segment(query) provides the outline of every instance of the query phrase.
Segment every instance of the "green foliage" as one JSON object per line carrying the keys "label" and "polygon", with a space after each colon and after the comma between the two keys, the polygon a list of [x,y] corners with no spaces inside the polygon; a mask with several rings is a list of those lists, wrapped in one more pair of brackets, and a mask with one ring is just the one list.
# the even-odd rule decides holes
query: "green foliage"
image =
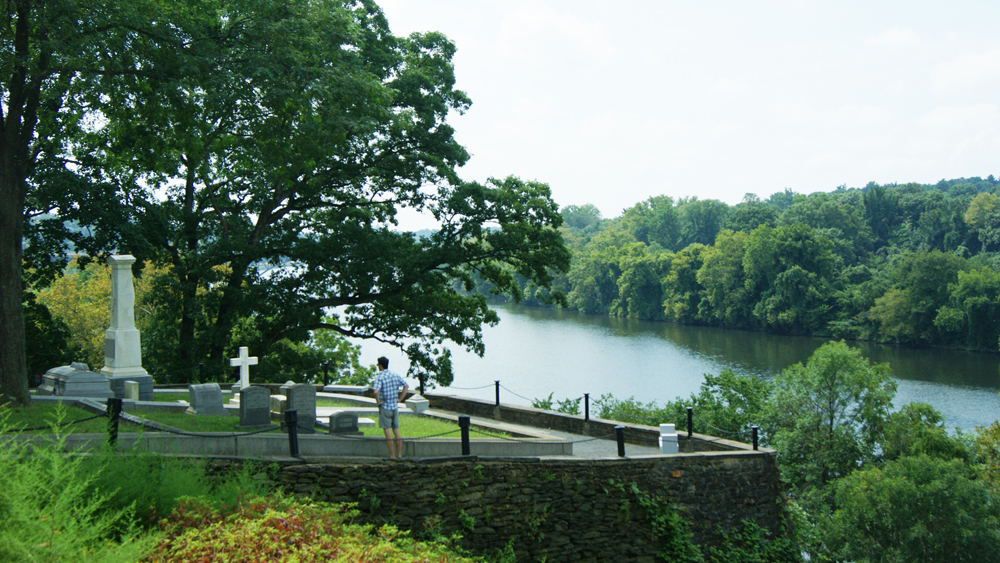
{"label": "green foliage", "polygon": [[[17,441],[7,442],[0,450],[0,469],[5,479],[0,494],[0,560],[13,562],[58,561],[63,562],[134,561],[158,539],[154,536],[140,536],[134,524],[134,509],[131,503],[116,504],[111,491],[94,491],[101,475],[86,470],[85,457],[64,455],[65,437],[54,430],[55,436],[52,442],[33,444]],[[7,415],[0,411],[0,434],[8,434]],[[57,424],[63,420],[57,416],[51,423]]]}
{"label": "green foliage", "polygon": [[845,476],[865,462],[873,458],[886,426],[896,385],[890,376],[887,364],[872,365],[859,352],[842,341],[826,343],[815,351],[805,365],[797,364],[785,369],[773,382],[774,390],[766,411],[769,442],[777,451],[782,477],[795,491],[805,493]]}
{"label": "green foliage", "polygon": [[27,374],[30,385],[34,386],[34,379],[54,367],[69,364],[78,357],[79,349],[70,344],[70,331],[64,322],[54,317],[45,305],[38,303],[33,293],[25,291],[23,301],[25,328]]}
{"label": "green foliage", "polygon": [[95,495],[107,497],[106,507],[111,510],[135,509],[135,524],[143,526],[152,526],[172,512],[182,497],[198,497],[204,503],[217,508],[236,505],[246,497],[257,496],[268,492],[266,481],[262,479],[264,470],[258,463],[246,462],[231,470],[209,478],[206,474],[206,461],[163,456],[137,450],[120,453],[106,449],[87,458],[80,468],[84,472],[96,476],[90,486]]}
{"label": "green foliage", "polygon": [[699,392],[688,399],[678,399],[659,407],[654,401],[644,405],[632,398],[620,400],[609,394],[602,395],[595,403],[601,418],[644,425],[657,426],[662,423],[673,422],[679,430],[687,430],[686,408],[692,406],[694,414],[694,431],[709,434],[724,434],[728,437],[749,440],[752,426],[761,424],[771,392],[771,384],[754,376],[739,375],[730,370],[723,370],[719,375],[705,374]]}
{"label": "green foliage", "polygon": [[[662,497],[649,493],[639,488],[635,482],[627,483],[611,479],[609,483],[616,489],[634,498],[649,520],[653,537],[660,543],[661,548],[657,555],[665,561],[683,563],[699,563],[705,561],[698,547],[691,542],[691,534],[684,519],[674,505]],[[627,512],[626,519],[631,519]]]}
{"label": "green foliage", "polygon": [[868,563],[884,562],[917,563],[932,561],[976,562],[998,560],[1000,556],[1000,504],[983,483],[974,479],[968,467],[959,460],[950,461],[920,455],[913,457],[902,457],[881,467],[855,472],[836,483],[836,507],[827,530],[826,542],[836,559]]}
{"label": "green foliage", "polygon": [[663,249],[675,250],[680,234],[680,223],[677,211],[673,204],[673,200],[669,196],[662,195],[652,197],[625,210],[622,220],[622,224],[632,235],[636,240],[647,245],[656,245]]}
{"label": "green foliage", "polygon": [[717,547],[713,546],[708,549],[707,558],[710,563],[798,563],[802,561],[802,557],[800,548],[794,537],[782,536],[771,536],[767,531],[751,521],[743,520],[741,529],[724,532],[722,545]]}
{"label": "green foliage", "polygon": [[548,397],[544,399],[533,399],[531,406],[535,408],[550,410],[567,414],[580,415],[580,404],[583,398],[581,397],[574,399],[566,399],[562,401],[555,401],[555,405],[553,405],[553,393],[550,393]]}
{"label": "green foliage", "polygon": [[910,253],[903,256],[896,262],[893,275],[896,281],[892,288],[875,301],[875,305],[867,315],[879,325],[879,333],[883,338],[906,343],[929,343],[937,340],[937,329],[934,323],[939,311],[949,300],[949,287],[956,283],[958,273],[966,268],[966,261],[958,256],[935,251],[927,253]]}
{"label": "green foliage", "polygon": [[674,254],[669,263],[666,274],[662,280],[662,288],[664,316],[667,320],[690,323],[703,320],[699,310],[699,306],[702,298],[702,288],[697,279],[698,272],[703,264],[703,259],[709,247],[702,244],[692,244]]}
{"label": "green foliage", "polygon": [[740,232],[750,232],[763,225],[774,226],[779,216],[778,211],[772,207],[763,203],[753,194],[747,194],[742,203],[736,206],[729,214],[722,226],[725,229]]}
{"label": "green foliage", "polygon": [[888,460],[921,455],[947,460],[957,459],[968,463],[972,460],[972,455],[960,438],[951,438],[943,425],[944,417],[930,405],[922,403],[907,403],[897,412],[891,414],[885,428],[885,433],[881,443],[883,457]]}
{"label": "green foliage", "polygon": [[141,561],[148,563],[223,559],[233,562],[269,561],[306,563],[310,562],[347,561],[362,563],[381,561],[459,563],[473,560],[459,554],[447,543],[417,541],[390,525],[375,527],[351,523],[358,513],[356,509],[343,505],[322,504],[276,496],[250,499],[229,510],[220,510],[192,498],[180,506],[161,524],[167,537]]}
{"label": "green foliage", "polygon": [[972,230],[977,232],[984,251],[991,245],[997,245],[1000,241],[1000,197],[990,193],[980,193],[973,198],[964,214],[963,218]]}
{"label": "green foliage", "polygon": [[991,425],[984,427],[977,427],[973,446],[978,464],[976,467],[983,480],[991,486],[994,491],[1000,492],[1000,421],[994,421]]}

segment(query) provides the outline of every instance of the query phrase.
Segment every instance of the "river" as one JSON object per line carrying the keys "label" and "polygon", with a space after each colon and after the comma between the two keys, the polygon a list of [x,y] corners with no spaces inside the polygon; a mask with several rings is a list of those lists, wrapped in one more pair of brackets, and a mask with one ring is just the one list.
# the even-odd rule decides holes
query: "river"
{"label": "river", "polygon": [[[729,368],[738,373],[772,377],[795,362],[804,362],[826,339],[813,337],[783,336],[745,331],[615,318],[563,310],[504,305],[495,307],[502,321],[497,326],[484,328],[485,357],[453,348],[454,382],[447,390],[462,395],[492,400],[495,394],[494,381],[501,381],[501,402],[528,406],[533,398],[573,399],[589,393],[592,401],[605,394],[659,404],[697,392],[705,374]],[[939,349],[919,349],[870,343],[851,343],[873,362],[888,362],[898,383],[895,407],[914,401],[929,403],[945,415],[947,427],[970,430],[979,425],[988,425],[1000,416],[1000,355]],[[363,362],[371,365],[379,354],[388,356],[393,370],[404,375],[408,365],[401,351],[377,343],[363,342]]]}

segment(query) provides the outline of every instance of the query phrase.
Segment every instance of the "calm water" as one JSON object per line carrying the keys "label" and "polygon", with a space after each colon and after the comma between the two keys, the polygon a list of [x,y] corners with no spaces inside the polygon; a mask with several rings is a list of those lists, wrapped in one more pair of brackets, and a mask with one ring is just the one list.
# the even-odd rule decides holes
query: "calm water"
{"label": "calm water", "polygon": [[[460,350],[453,350],[455,378],[451,389],[457,394],[493,400],[495,392],[492,382],[501,381],[501,402],[528,405],[531,399],[547,397],[551,392],[557,401],[590,393],[592,401],[607,392],[619,398],[634,397],[643,402],[656,401],[660,403],[697,392],[705,373],[716,373],[728,367],[739,373],[771,377],[795,362],[805,362],[825,338],[779,336],[742,331],[613,318],[552,309],[499,306],[500,325],[483,330],[487,354],[482,358]],[[927,402],[946,415],[946,426],[967,429],[991,423],[1000,416],[1000,355],[944,350],[916,349],[866,343],[856,343],[866,357],[875,362],[888,362],[899,384],[895,406],[914,401]],[[373,363],[378,354],[390,357],[392,370],[405,375],[407,364],[399,350],[367,342],[362,344],[364,363]]]}

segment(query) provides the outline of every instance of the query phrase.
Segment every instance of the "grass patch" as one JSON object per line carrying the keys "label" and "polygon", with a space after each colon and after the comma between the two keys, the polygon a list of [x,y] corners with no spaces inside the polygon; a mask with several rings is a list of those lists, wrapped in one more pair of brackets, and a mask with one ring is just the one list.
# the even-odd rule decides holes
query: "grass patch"
{"label": "grass patch", "polygon": [[[138,417],[190,432],[242,432],[235,428],[239,422],[239,416],[198,416],[181,413],[157,412],[133,413]],[[60,405],[52,403],[36,403],[30,407],[19,407],[9,408],[8,426],[11,431],[26,428],[44,428],[25,432],[35,434],[51,434],[50,422],[58,418]],[[431,417],[417,415],[400,417],[400,429],[404,437],[415,438],[441,435],[445,438],[458,438],[460,434],[458,423]],[[107,433],[109,423],[105,417],[63,427],[62,434],[84,433]],[[62,407],[62,421],[67,422],[93,417],[93,413],[77,407]],[[470,437],[483,438],[508,435],[502,432],[490,430],[488,435],[471,427]],[[384,437],[383,431],[375,426],[360,428],[365,436]],[[120,426],[120,432],[136,431],[138,427],[123,422]]]}
{"label": "grass patch", "polygon": [[[456,422],[430,417],[417,415],[400,417],[400,431],[404,438],[416,438],[440,435],[447,432],[442,438],[460,438],[460,430]],[[470,431],[470,437],[481,438],[500,436],[507,436],[503,432],[491,431],[489,435],[479,431],[472,427]],[[384,437],[383,430],[376,426],[364,427],[360,428],[365,436]]]}
{"label": "grass patch", "polygon": [[[25,428],[43,428],[39,430],[31,430],[24,433],[39,434],[46,434],[51,433],[50,424],[61,416],[61,422],[66,423],[95,416],[95,414],[77,407],[62,407],[60,403],[36,403],[27,407],[9,407],[3,410],[7,413],[7,431],[19,431]],[[107,433],[108,423],[107,418],[98,418],[83,423],[68,425],[61,431],[65,434],[74,433]]]}

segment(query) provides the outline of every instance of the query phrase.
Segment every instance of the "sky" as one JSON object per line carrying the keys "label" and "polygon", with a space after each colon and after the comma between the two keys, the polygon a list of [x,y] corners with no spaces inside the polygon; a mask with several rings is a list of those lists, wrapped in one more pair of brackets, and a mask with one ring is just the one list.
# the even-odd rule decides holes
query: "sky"
{"label": "sky", "polygon": [[[472,97],[471,109],[448,120],[473,158],[458,172],[466,181],[511,176],[547,183],[560,206],[595,204],[607,219],[652,196],[695,197],[736,204],[749,192],[764,198],[787,187],[801,194],[876,183],[935,182],[942,179],[1000,174],[1000,2],[950,2],[660,1],[380,0],[395,35],[438,30],[455,42],[457,87]],[[402,222],[421,229],[420,219],[404,216]]]}

